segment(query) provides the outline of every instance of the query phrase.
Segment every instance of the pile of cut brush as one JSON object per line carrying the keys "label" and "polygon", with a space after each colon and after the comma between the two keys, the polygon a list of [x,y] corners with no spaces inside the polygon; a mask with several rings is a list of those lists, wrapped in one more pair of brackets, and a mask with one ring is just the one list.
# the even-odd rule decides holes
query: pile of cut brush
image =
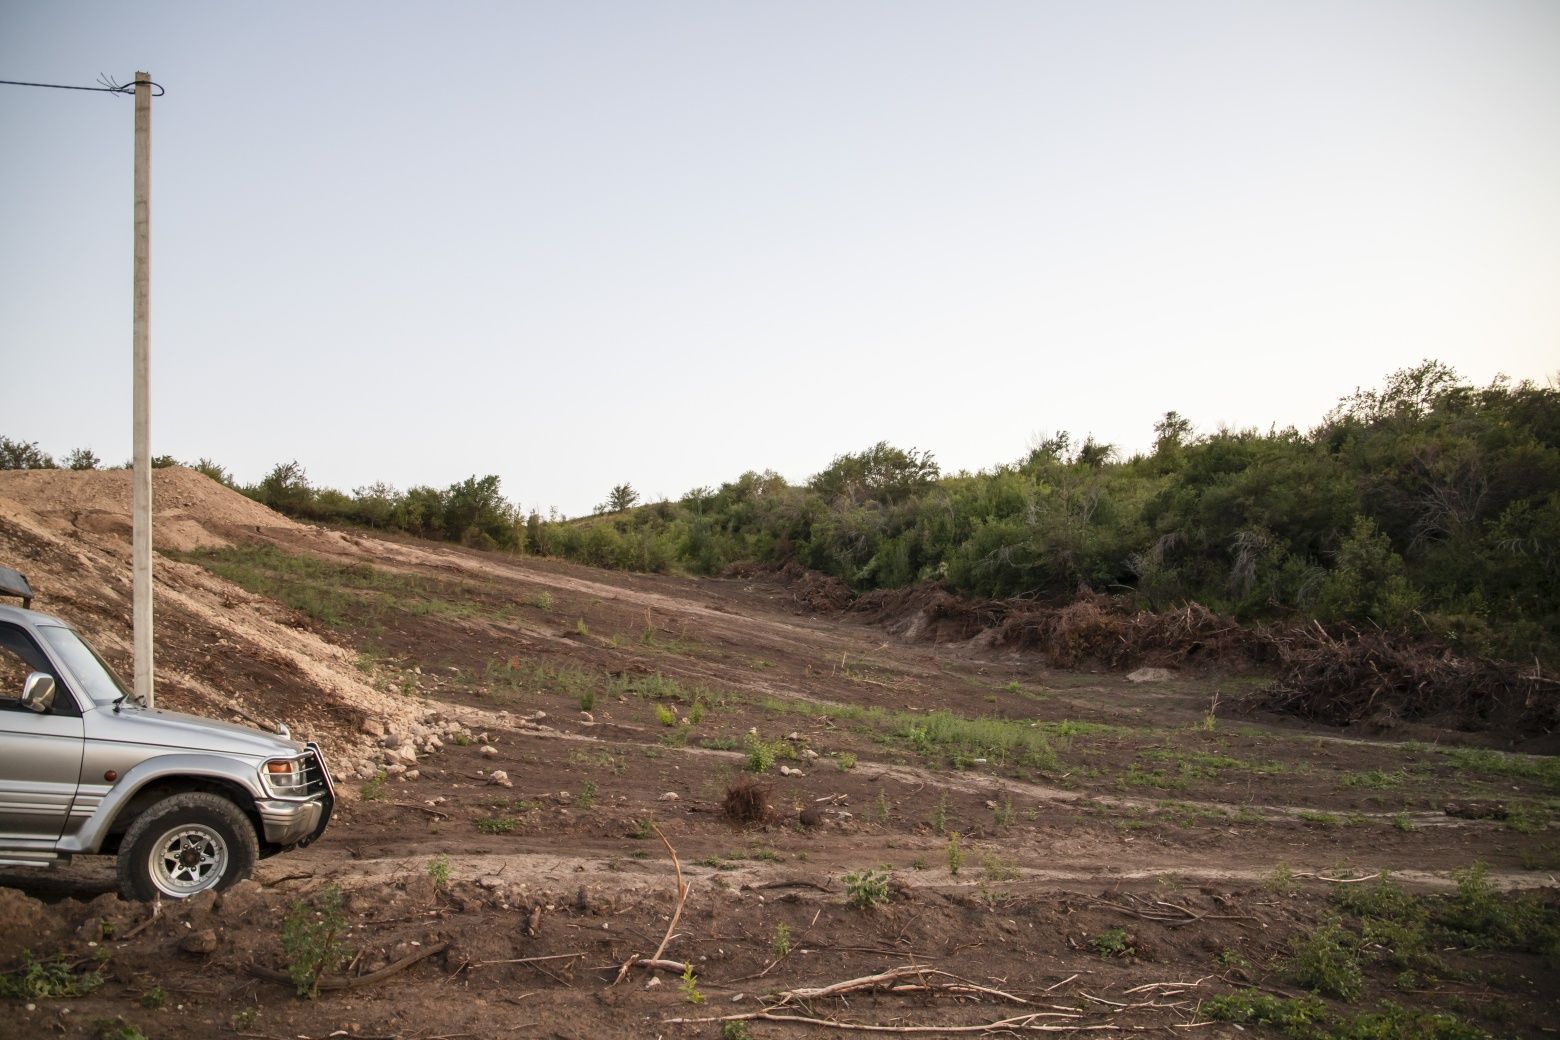
{"label": "pile of cut brush", "polygon": [[1377,630],[1360,630],[1345,626],[1335,635],[1314,624],[1300,629],[1266,631],[1265,636],[1277,649],[1284,672],[1262,697],[1263,708],[1334,725],[1366,722],[1385,727],[1400,721],[1432,721],[1467,730],[1508,729],[1527,734],[1551,732],[1560,724],[1560,683],[1543,675],[1536,664],[1528,671],[1508,662],[1459,655],[1444,646],[1424,645]]}
{"label": "pile of cut brush", "polygon": [[1038,651],[1052,667],[1073,668],[1091,661],[1116,669],[1141,665],[1255,667],[1275,670],[1279,678],[1255,700],[1256,707],[1332,725],[1366,724],[1386,728],[1401,722],[1425,722],[1467,730],[1492,730],[1528,737],[1560,731],[1560,684],[1533,665],[1530,669],[1508,662],[1459,654],[1444,645],[1405,633],[1336,625],[1329,631],[1316,622],[1248,626],[1194,602],[1163,612],[1135,610],[1128,599],[1081,589],[1071,602],[1047,604],[1027,599],[977,600],[933,582],[855,595],[844,582],[789,562],[784,565],[746,565],[741,576],[766,578],[787,586],[798,603],[811,610],[853,613],[910,639],[938,642],[983,637],[992,645]]}

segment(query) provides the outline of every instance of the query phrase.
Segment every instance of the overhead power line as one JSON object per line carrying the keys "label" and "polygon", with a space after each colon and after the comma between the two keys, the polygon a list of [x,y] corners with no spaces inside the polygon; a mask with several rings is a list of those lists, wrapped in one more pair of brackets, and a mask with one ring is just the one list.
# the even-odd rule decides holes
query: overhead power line
{"label": "overhead power line", "polygon": [[[42,88],[102,92],[134,95],[136,87],[135,82],[119,83],[105,76],[100,76],[98,86],[83,86],[20,81],[0,80],[0,85],[11,85]],[[161,84],[151,83],[154,97],[163,95],[165,91]]]}

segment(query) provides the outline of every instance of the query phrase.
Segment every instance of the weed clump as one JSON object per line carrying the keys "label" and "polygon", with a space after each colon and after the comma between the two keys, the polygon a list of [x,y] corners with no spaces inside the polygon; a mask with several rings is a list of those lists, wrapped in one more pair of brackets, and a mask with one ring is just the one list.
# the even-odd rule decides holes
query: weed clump
{"label": "weed clump", "polygon": [[858,910],[869,911],[889,901],[889,872],[881,870],[866,869],[858,872],[847,873],[844,877],[848,904]]}
{"label": "weed clump", "polygon": [[1346,1001],[1356,1000],[1364,990],[1364,976],[1360,965],[1356,939],[1336,921],[1332,921],[1307,936],[1296,939],[1292,944],[1293,957],[1292,970],[1297,981],[1312,992]]}
{"label": "weed clump", "polygon": [[283,926],[282,943],[287,962],[287,970],[299,996],[310,1000],[318,996],[320,978],[328,972],[340,968],[346,960],[346,948],[340,938],[345,926],[341,887],[333,885],[322,891],[313,904],[303,901],[296,902]]}

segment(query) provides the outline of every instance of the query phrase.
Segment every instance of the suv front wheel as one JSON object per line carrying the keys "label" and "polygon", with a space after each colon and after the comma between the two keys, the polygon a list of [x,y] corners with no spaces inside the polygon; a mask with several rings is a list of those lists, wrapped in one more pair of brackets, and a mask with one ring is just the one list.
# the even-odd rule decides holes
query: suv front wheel
{"label": "suv front wheel", "polygon": [[221,795],[193,792],[166,797],[140,814],[126,832],[118,854],[118,878],[121,892],[127,899],[145,901],[160,897],[182,899],[209,889],[227,887],[249,876],[260,853],[254,828],[242,810]]}

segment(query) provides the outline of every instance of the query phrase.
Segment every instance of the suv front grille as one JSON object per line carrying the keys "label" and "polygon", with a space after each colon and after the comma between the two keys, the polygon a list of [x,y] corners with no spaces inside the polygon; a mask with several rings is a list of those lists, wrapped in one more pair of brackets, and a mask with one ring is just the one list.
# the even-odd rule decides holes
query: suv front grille
{"label": "suv front grille", "polygon": [[309,797],[325,792],[328,787],[324,771],[317,752],[312,749],[299,758],[302,783],[298,795],[304,797]]}

